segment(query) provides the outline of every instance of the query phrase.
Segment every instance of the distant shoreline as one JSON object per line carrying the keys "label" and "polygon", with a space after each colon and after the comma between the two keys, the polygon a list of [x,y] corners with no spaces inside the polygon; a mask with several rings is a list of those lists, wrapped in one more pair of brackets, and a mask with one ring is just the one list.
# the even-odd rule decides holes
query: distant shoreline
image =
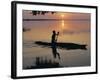
{"label": "distant shoreline", "polygon": [[63,21],[61,20],[68,21],[89,21],[89,19],[23,19],[23,21]]}

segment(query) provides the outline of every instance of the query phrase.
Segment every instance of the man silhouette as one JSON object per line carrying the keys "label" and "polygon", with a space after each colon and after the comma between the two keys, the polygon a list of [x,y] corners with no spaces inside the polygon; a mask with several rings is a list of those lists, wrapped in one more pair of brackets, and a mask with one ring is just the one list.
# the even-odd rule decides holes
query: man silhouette
{"label": "man silhouette", "polygon": [[58,55],[59,60],[60,58],[60,56],[58,52],[57,51],[57,40],[59,33],[58,31],[57,35],[55,30],[51,31],[53,32],[52,36],[51,45],[54,58],[56,58],[56,55]]}

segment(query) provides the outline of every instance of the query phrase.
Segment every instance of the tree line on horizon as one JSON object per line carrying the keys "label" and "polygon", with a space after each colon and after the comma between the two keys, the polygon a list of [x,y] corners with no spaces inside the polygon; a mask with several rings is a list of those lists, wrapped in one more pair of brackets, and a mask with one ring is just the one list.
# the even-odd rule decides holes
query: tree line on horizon
{"label": "tree line on horizon", "polygon": [[44,11],[32,11],[33,16],[40,15],[45,15],[46,13],[50,13],[53,14],[57,12]]}

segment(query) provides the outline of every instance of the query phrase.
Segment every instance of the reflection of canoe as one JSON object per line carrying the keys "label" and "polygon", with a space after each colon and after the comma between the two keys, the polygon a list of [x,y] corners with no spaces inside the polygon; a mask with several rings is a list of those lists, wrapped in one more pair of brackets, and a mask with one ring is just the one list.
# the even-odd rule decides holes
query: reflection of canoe
{"label": "reflection of canoe", "polygon": [[[35,69],[48,68],[53,68],[64,67],[60,65],[60,63],[54,60],[54,61],[50,59],[45,58],[45,59],[42,57],[36,57],[35,64],[36,65],[28,66],[25,68],[23,69]],[[41,60],[41,58],[42,58],[42,59]]]}
{"label": "reflection of canoe", "polygon": [[[86,48],[87,50],[86,45],[77,44],[73,43],[57,43],[57,48],[68,49],[82,49],[86,50]],[[36,41],[35,44],[46,47],[51,47],[51,43],[39,41]]]}

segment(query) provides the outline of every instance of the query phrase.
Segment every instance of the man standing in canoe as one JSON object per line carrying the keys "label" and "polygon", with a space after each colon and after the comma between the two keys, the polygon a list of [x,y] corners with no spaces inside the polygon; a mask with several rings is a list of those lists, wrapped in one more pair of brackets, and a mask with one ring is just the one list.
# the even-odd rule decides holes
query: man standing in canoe
{"label": "man standing in canoe", "polygon": [[54,58],[56,58],[56,55],[58,55],[59,60],[60,58],[60,56],[58,52],[57,51],[57,40],[59,33],[58,31],[57,34],[55,30],[51,31],[53,32],[52,36],[51,40],[52,38],[51,43],[51,45]]}

